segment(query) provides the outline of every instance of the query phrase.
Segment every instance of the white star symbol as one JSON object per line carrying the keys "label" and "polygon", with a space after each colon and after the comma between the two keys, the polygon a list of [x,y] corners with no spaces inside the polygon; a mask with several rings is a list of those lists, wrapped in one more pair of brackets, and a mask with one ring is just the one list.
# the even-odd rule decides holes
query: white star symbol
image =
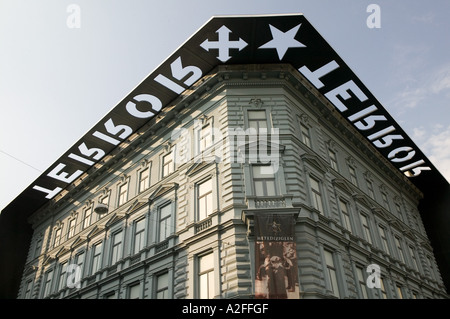
{"label": "white star symbol", "polygon": [[300,24],[286,32],[283,32],[276,28],[271,25],[269,25],[272,35],[273,39],[265,44],[259,47],[259,49],[271,49],[275,48],[277,51],[280,60],[282,60],[288,48],[296,48],[307,47],[300,42],[294,39],[295,36],[299,29],[301,25]]}

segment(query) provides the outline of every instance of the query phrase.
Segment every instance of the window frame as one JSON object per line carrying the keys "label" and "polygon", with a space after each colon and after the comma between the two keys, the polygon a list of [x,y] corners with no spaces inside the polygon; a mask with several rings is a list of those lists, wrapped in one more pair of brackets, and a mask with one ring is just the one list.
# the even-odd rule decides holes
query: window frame
{"label": "window frame", "polygon": [[[132,251],[133,255],[139,253],[142,249],[146,247],[146,220],[145,216],[143,217],[138,219],[133,222],[133,244]],[[138,229],[138,225],[142,225],[142,229]],[[139,245],[136,245],[138,241]]]}
{"label": "window frame", "polygon": [[[216,295],[215,278],[216,274],[215,265],[215,257],[213,251],[208,251],[197,256],[197,295],[198,299],[213,299]],[[202,260],[207,257],[210,257],[212,260],[212,265],[205,268],[207,269],[202,269]],[[205,277],[207,281],[206,285],[207,289],[207,297],[203,298],[204,296],[202,286],[202,281]],[[210,295],[212,292],[212,296]]]}
{"label": "window frame", "polygon": [[[363,238],[372,245],[373,245],[373,237],[370,225],[370,219],[367,213],[366,213],[362,211],[360,213],[360,218],[363,234]],[[366,223],[364,222],[365,220],[366,222]]]}
{"label": "window frame", "polygon": [[[97,272],[102,268],[102,264],[103,246],[103,242],[99,242],[93,245],[92,246],[92,255],[91,270],[91,275],[93,275]],[[97,248],[99,248],[99,253],[96,253]]]}
{"label": "window frame", "polygon": [[61,244],[62,234],[62,227],[59,227],[55,229],[55,233],[53,243],[53,247],[56,247],[60,245]]}
{"label": "window frame", "polygon": [[60,268],[58,280],[58,287],[57,291],[59,291],[63,289],[67,286],[67,267],[69,264],[68,260],[60,263]]}
{"label": "window frame", "polygon": [[[353,233],[351,222],[350,211],[350,203],[347,201],[341,198],[339,198],[339,210],[341,214],[343,227],[349,231],[351,233]],[[342,204],[345,208],[345,211],[343,211],[342,206]]]}
{"label": "window frame", "polygon": [[[127,285],[127,298],[130,299],[141,299],[141,283],[140,281],[136,281]],[[134,298],[132,298],[132,289],[135,289],[136,287],[138,291],[137,292],[138,296]]]}
{"label": "window frame", "polygon": [[[145,167],[145,168],[138,172],[138,192],[141,193],[150,188],[150,167]],[[143,179],[143,174],[146,174],[146,177],[145,175]]]}
{"label": "window frame", "polygon": [[[170,280],[168,271],[164,271],[157,274],[155,276],[154,291],[155,299],[170,299],[169,290],[169,284]],[[161,287],[159,286],[161,277],[164,277],[162,276],[167,276],[167,282],[164,282],[162,286]],[[159,294],[162,292],[164,294],[163,298],[159,298]]]}
{"label": "window frame", "polygon": [[367,285],[367,276],[365,276],[366,272],[364,271],[364,267],[357,265],[356,268],[357,275],[356,278],[359,285],[360,291],[363,294],[362,299],[369,299],[369,291]]}
{"label": "window frame", "polygon": [[[174,166],[174,156],[175,151],[173,150],[170,151],[165,153],[161,155],[161,178],[164,178],[170,175],[175,171]],[[166,161],[167,158],[171,159],[168,161]],[[166,170],[166,166],[167,168],[167,173]]]}
{"label": "window frame", "polygon": [[381,245],[384,251],[388,254],[390,254],[389,241],[387,231],[387,227],[379,223],[378,228],[381,241]]}
{"label": "window frame", "polygon": [[[265,129],[268,131],[270,130],[269,118],[267,110],[265,108],[261,108],[259,109],[247,109],[246,116],[246,125],[247,129],[251,129],[252,128],[256,130],[256,134],[260,134],[259,133],[260,128]],[[261,118],[251,119],[250,116],[251,113],[264,113],[264,119]],[[265,127],[261,127],[259,123],[265,123]],[[250,123],[257,123],[256,128]]]}
{"label": "window frame", "polygon": [[118,206],[122,206],[124,204],[128,201],[128,182],[124,182],[124,183],[118,185],[118,201],[117,199]]}
{"label": "window frame", "polygon": [[339,172],[339,166],[338,162],[337,153],[336,151],[330,148],[328,148],[328,155],[330,163],[330,167],[336,171]]}
{"label": "window frame", "polygon": [[312,148],[312,139],[311,128],[306,124],[302,122],[300,122],[300,128],[301,142],[309,148]]}
{"label": "window frame", "polygon": [[[174,203],[171,201],[163,203],[162,204],[158,206],[158,221],[157,226],[158,224],[157,235],[157,242],[160,243],[168,239],[172,234],[171,227],[172,220],[173,208]],[[169,207],[168,215],[163,218],[162,217],[162,210],[167,207]],[[162,226],[163,224],[165,229],[164,234],[164,239],[162,236]],[[169,223],[166,223],[166,220],[169,220]]]}
{"label": "window frame", "polygon": [[89,227],[92,223],[92,206],[89,206],[83,210],[83,219],[82,228],[85,229]]}
{"label": "window frame", "polygon": [[[111,266],[115,265],[118,261],[122,259],[123,249],[123,232],[124,231],[121,230],[114,232],[111,237],[111,245],[110,264]],[[120,241],[116,243],[115,241],[116,237],[120,239]]]}
{"label": "window frame", "polygon": [[[276,173],[270,174],[262,174],[260,171],[259,175],[263,175],[272,176],[270,177],[255,177],[255,168],[257,168],[261,169],[261,167],[270,167],[270,165],[264,164],[252,164],[250,169],[252,184],[253,194],[258,197],[273,197],[280,196],[279,185],[278,187],[277,182]],[[257,189],[256,182],[262,182],[263,194],[257,194]],[[273,182],[273,184],[274,194],[269,194],[268,189],[268,182]]]}
{"label": "window frame", "polygon": [[[196,216],[199,221],[205,219],[211,215],[213,213],[214,209],[214,203],[213,190],[214,186],[212,177],[208,177],[208,178],[202,180],[197,183],[196,184],[196,209],[197,213]],[[211,184],[211,188],[205,192],[204,193],[200,193],[201,187],[201,185],[207,184],[205,183],[209,183]],[[202,203],[206,201],[206,209],[205,214],[202,214]],[[210,208],[208,212],[208,205],[209,203],[211,207]]]}
{"label": "window frame", "polygon": [[52,294],[53,289],[52,284],[53,286],[54,269],[50,269],[45,272],[45,279],[43,287],[42,294],[43,298],[45,298]]}
{"label": "window frame", "polygon": [[[326,272],[326,275],[328,279],[329,289],[333,295],[334,296],[338,298],[342,297],[341,296],[339,281],[338,274],[338,267],[335,258],[335,253],[334,251],[327,248],[323,249],[324,260],[324,264]],[[329,264],[329,258],[326,257],[328,253],[331,258],[331,264]]]}
{"label": "window frame", "polygon": [[68,227],[67,239],[68,239],[72,238],[75,234],[76,224],[76,218],[73,218],[69,220]]}
{"label": "window frame", "polygon": [[[312,207],[316,209],[318,211],[323,215],[325,215],[324,193],[323,192],[322,182],[319,178],[310,175],[309,178],[309,185],[311,197],[311,201]],[[316,190],[313,186],[312,180],[313,181],[317,184],[317,188]],[[317,204],[319,203],[320,205]],[[319,206],[321,207],[316,207]]]}

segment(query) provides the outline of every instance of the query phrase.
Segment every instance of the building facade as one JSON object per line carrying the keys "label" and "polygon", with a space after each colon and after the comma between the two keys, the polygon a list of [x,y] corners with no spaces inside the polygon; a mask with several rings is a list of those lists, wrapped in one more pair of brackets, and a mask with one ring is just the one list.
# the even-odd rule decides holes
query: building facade
{"label": "building facade", "polygon": [[[423,193],[385,158],[319,94],[291,64],[268,64],[222,65],[205,75],[161,113],[118,145],[115,150],[90,169],[88,178],[78,180],[61,196],[45,205],[29,217],[33,232],[18,295],[24,299],[57,298],[181,299],[186,298],[254,298],[259,264],[255,263],[255,217],[259,214],[292,215],[294,219],[297,286],[293,288],[293,298],[326,298],[448,298],[418,207]],[[379,265],[380,287],[369,287],[367,268]]]}

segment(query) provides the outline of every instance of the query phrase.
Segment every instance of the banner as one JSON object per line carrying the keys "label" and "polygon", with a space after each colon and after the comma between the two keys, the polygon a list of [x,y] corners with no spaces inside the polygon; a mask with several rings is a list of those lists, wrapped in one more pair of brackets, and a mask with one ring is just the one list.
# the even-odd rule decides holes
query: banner
{"label": "banner", "polygon": [[266,214],[262,215],[255,214],[254,218],[255,240],[255,299],[299,299],[299,286],[298,277],[297,256],[295,238],[295,220],[292,214]]}

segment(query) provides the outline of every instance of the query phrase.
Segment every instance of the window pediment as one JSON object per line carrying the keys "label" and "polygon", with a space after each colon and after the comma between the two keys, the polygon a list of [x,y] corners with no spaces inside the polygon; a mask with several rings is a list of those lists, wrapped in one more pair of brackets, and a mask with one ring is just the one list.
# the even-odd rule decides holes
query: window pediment
{"label": "window pediment", "polygon": [[120,220],[124,217],[124,214],[113,213],[115,214],[106,222],[105,227],[109,228],[110,227],[115,223]]}
{"label": "window pediment", "polygon": [[356,201],[364,205],[365,207],[373,209],[373,205],[372,202],[367,199],[366,196],[358,194],[353,194],[352,196],[355,200]]}
{"label": "window pediment", "polygon": [[103,231],[105,227],[101,225],[96,225],[87,235],[87,237],[88,239],[93,237],[99,234]]}
{"label": "window pediment", "polygon": [[58,258],[59,258],[70,251],[71,250],[66,247],[64,245],[61,249],[56,252],[55,257]]}
{"label": "window pediment", "polygon": [[315,155],[304,153],[306,154],[301,155],[301,159],[306,163],[312,166],[322,172],[322,173],[326,173],[328,170],[328,166],[323,159]]}
{"label": "window pediment", "polygon": [[150,196],[149,199],[150,202],[152,202],[158,198],[158,197],[162,196],[170,191],[175,190],[178,188],[178,184],[176,183],[166,183],[168,184],[163,184],[159,186],[158,187]]}
{"label": "window pediment", "polygon": [[348,181],[344,179],[340,178],[336,178],[332,181],[334,185],[348,194],[353,196],[354,195],[356,194],[355,190],[353,189],[352,185],[350,185]]}
{"label": "window pediment", "polygon": [[70,246],[71,249],[73,249],[79,246],[84,243],[87,238],[79,236],[72,242],[72,244]]}
{"label": "window pediment", "polygon": [[219,161],[217,157],[216,157],[210,161],[207,161],[197,162],[193,164],[187,169],[186,174],[188,176],[192,176],[215,163]]}

